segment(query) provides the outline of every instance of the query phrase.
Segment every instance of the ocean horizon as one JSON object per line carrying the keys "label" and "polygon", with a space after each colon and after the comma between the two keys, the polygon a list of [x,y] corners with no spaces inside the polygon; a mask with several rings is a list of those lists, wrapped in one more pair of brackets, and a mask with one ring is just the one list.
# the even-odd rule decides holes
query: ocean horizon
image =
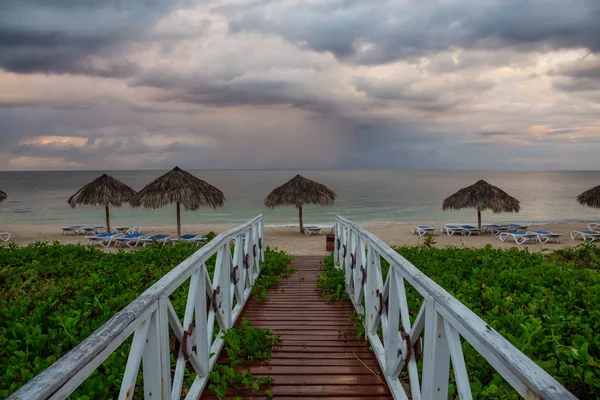
{"label": "ocean horizon", "polygon": [[[338,214],[360,223],[413,223],[476,222],[475,210],[441,211],[443,199],[482,178],[520,200],[521,212],[513,214],[501,214],[483,213],[483,222],[574,223],[600,220],[600,211],[580,205],[575,201],[576,195],[600,183],[600,171],[525,171],[491,170],[264,170],[188,170],[194,175],[217,187],[225,193],[226,201],[225,206],[216,210],[205,208],[196,211],[182,212],[182,224],[187,225],[240,223],[262,213],[268,226],[289,226],[298,224],[298,216],[295,207],[266,208],[263,203],[270,191],[288,181],[297,173],[326,185],[337,193],[337,200],[332,207],[304,206],[304,224],[330,225]],[[0,172],[0,190],[7,192],[8,198],[0,207],[0,225],[30,225],[57,226],[78,224],[87,225],[104,225],[104,207],[83,206],[72,209],[67,203],[68,198],[82,186],[106,172],[138,191],[166,170],[86,171],[12,171]],[[151,227],[173,226],[175,217],[175,205],[156,210],[134,209],[128,205],[111,209],[111,223],[116,226],[132,224]]]}

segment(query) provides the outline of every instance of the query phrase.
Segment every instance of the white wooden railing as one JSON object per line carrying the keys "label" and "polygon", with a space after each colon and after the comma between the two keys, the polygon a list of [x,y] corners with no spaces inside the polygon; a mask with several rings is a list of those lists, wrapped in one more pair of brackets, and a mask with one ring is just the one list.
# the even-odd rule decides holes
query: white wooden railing
{"label": "white wooden railing", "polygon": [[[403,369],[408,369],[411,400],[430,400],[447,399],[450,369],[452,364],[457,391],[461,399],[471,399],[472,395],[460,339],[466,340],[525,399],[577,399],[540,367],[516,348],[478,316],[434,282],[380,239],[339,215],[335,221],[336,247],[334,253],[335,265],[345,270],[346,289],[358,313],[364,313],[366,334],[395,399],[407,399],[408,396],[398,378]],[[418,313],[411,325],[405,285],[405,280],[424,298]],[[389,272],[384,283],[381,268],[381,258],[390,264]],[[416,367],[421,356],[423,364],[421,378]],[[382,340],[377,334],[381,326]]]}
{"label": "white wooden railing", "polygon": [[[260,272],[260,261],[264,261],[263,236],[263,217],[260,215],[240,226],[220,234],[168,273],[76,347],[8,398],[11,399],[62,399],[67,397],[125,341],[133,334],[133,338],[118,399],[129,399],[133,397],[140,364],[143,366],[143,387],[145,399],[181,399],[185,369],[190,366],[196,378],[184,399],[197,399],[207,383],[208,376],[223,346],[222,332],[233,325],[250,295],[252,287]],[[170,300],[169,296],[189,279],[190,282],[183,324],[179,319]],[[176,338],[179,346],[173,379],[171,373],[170,356],[171,348],[169,327]],[[213,279],[209,275],[205,263],[213,254],[217,254]],[[220,331],[214,340],[215,319]],[[235,239],[233,256],[229,245]]]}

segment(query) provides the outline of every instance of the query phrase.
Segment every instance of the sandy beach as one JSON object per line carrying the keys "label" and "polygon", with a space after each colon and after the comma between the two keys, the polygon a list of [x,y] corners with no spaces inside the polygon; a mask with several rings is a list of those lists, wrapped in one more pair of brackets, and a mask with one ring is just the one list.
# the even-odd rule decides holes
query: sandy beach
{"label": "sandy beach", "polygon": [[[329,230],[324,227],[322,236],[315,235],[307,236],[299,234],[298,227],[266,227],[265,228],[265,243],[296,255],[326,255],[324,234]],[[88,243],[84,236],[63,236],[60,229],[46,226],[18,225],[4,226],[0,230],[11,232],[11,240],[7,243],[15,243],[23,245],[37,241],[58,241],[62,243]],[[422,243],[423,239],[411,233],[412,224],[396,223],[388,224],[367,224],[361,225],[367,230],[379,237],[391,246],[414,246]],[[501,242],[496,236],[487,234],[468,236],[449,236],[440,233],[438,229],[435,235],[436,247],[454,246],[459,247],[483,247],[488,244],[500,248],[509,248],[517,246],[514,242]],[[588,229],[584,224],[548,224],[544,225],[530,226],[529,230],[537,230],[550,231],[562,234],[561,243],[535,244],[522,245],[517,247],[522,248],[527,247],[532,250],[552,249],[575,246],[581,243],[581,240],[571,240],[569,235],[572,230]],[[210,231],[218,233],[229,229],[235,225],[205,225],[199,226],[187,225],[182,227],[184,233],[193,233],[197,232],[206,233]],[[148,234],[159,233],[176,234],[174,228],[143,227],[143,232]],[[439,228],[440,224],[431,224],[431,226]]]}

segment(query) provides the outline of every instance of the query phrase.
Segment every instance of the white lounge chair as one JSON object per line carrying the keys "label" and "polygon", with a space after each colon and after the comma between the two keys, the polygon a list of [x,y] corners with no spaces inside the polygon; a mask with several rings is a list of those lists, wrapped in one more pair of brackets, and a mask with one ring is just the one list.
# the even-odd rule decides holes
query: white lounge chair
{"label": "white lounge chair", "polygon": [[119,227],[114,227],[113,230],[120,233],[125,234],[130,234],[141,233],[141,227],[139,226],[121,226]]}
{"label": "white lounge chair", "polygon": [[69,235],[67,234],[76,235],[82,233],[83,233],[83,228],[86,228],[83,226],[78,225],[76,226],[64,227],[60,228],[62,229],[62,235]]}
{"label": "white lounge chair", "polygon": [[516,244],[520,245],[526,243],[537,243],[539,242],[537,233],[523,232],[501,232],[498,236],[501,241],[504,242],[509,239],[513,239]]}
{"label": "white lounge chair", "polygon": [[0,232],[0,240],[7,242],[9,239],[10,241],[11,234],[8,232]]}
{"label": "white lounge chair", "polygon": [[511,224],[507,224],[507,225],[509,232],[514,232],[521,231],[526,232],[528,228],[528,225],[519,224],[515,223],[509,223]]}
{"label": "white lounge chair", "polygon": [[491,224],[483,224],[482,227],[482,232],[489,232],[494,235],[497,235],[502,232],[507,232],[510,228],[506,225],[489,223]]}
{"label": "white lounge chair", "polygon": [[470,225],[460,225],[460,227],[464,229],[463,234],[464,235],[469,235],[469,236],[473,234],[481,235],[482,231],[478,228],[474,226]]}
{"label": "white lounge chair", "polygon": [[412,232],[413,234],[417,234],[420,236],[430,235],[434,235],[436,229],[429,226],[420,225],[422,226],[413,226],[412,228]]}
{"label": "white lounge chair", "polygon": [[538,241],[543,244],[544,243],[552,242],[556,243],[560,243],[560,237],[563,235],[559,233],[550,232],[546,231],[530,231],[527,233],[532,233],[537,235],[538,237]]}
{"label": "white lounge chair", "polygon": [[570,234],[571,239],[576,240],[574,239],[580,238],[585,241],[589,240],[592,241],[598,240],[600,237],[600,232],[596,231],[588,230],[582,230],[580,231],[572,231]]}
{"label": "white lounge chair", "polygon": [[86,234],[90,235],[94,235],[99,234],[104,232],[105,230],[104,226],[95,226],[93,227],[82,227],[81,230],[82,231]]}
{"label": "white lounge chair", "polygon": [[588,224],[588,229],[591,231],[600,231],[600,223],[592,223]]}
{"label": "white lounge chair", "polygon": [[141,240],[148,236],[148,235],[140,233],[133,233],[135,234],[131,234],[114,238],[115,244],[117,246],[121,245],[119,244],[124,244],[131,248],[137,247],[140,243]]}
{"label": "white lounge chair", "polygon": [[315,234],[321,235],[321,228],[317,226],[305,226],[304,229],[305,235],[308,236]]}
{"label": "white lounge chair", "polygon": [[463,235],[465,230],[461,226],[455,225],[443,225],[441,228],[441,233],[445,233],[449,236],[451,236],[455,234],[459,234]]}
{"label": "white lounge chair", "polygon": [[187,235],[182,235],[178,237],[170,239],[173,244],[177,243],[180,240],[184,240],[189,243],[194,243],[198,244],[198,245],[203,243],[208,239],[207,236],[204,236],[196,234],[185,234]]}
{"label": "white lounge chair", "polygon": [[143,243],[144,248],[145,247],[149,244],[151,244],[156,241],[156,242],[166,246],[167,242],[171,239],[171,236],[166,234],[156,234],[149,237],[144,238],[140,239]]}
{"label": "white lounge chair", "polygon": [[89,236],[85,237],[89,240],[89,244],[92,245],[96,243],[100,244],[101,246],[106,247],[110,246],[114,239],[121,236],[123,236],[117,233],[101,233],[103,234],[98,234],[93,236]]}

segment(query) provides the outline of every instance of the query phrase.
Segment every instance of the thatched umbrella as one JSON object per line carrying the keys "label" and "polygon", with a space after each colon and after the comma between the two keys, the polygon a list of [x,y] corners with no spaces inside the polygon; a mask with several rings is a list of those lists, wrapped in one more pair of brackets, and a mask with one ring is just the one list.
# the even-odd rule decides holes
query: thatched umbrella
{"label": "thatched umbrella", "polygon": [[105,207],[106,217],[106,229],[110,233],[110,217],[109,206],[118,207],[127,202],[136,194],[135,190],[118,180],[104,173],[103,175],[84,186],[68,199],[68,202],[74,209],[76,205],[100,205]]}
{"label": "thatched umbrella", "polygon": [[323,206],[327,206],[332,205],[336,197],[335,193],[324,185],[296,174],[296,176],[283,185],[276,188],[266,198],[264,203],[266,207],[272,208],[283,205],[293,205],[297,207],[299,211],[299,216],[300,232],[304,234],[302,207],[305,204],[315,204]]}
{"label": "thatched umbrella", "polygon": [[481,211],[487,210],[491,210],[495,213],[508,212],[518,212],[520,209],[520,202],[502,190],[490,184],[483,180],[479,180],[473,185],[460,189],[459,191],[445,199],[443,203],[443,210],[454,209],[456,210],[466,208],[476,208],[478,215],[478,226],[481,230]]}
{"label": "thatched umbrella", "polygon": [[0,191],[0,203],[2,203],[7,197],[6,193],[2,191]]}
{"label": "thatched umbrella", "polygon": [[594,208],[600,208],[600,186],[596,186],[584,192],[577,196],[577,200],[580,204],[588,206]]}
{"label": "thatched umbrella", "polygon": [[156,209],[172,203],[176,203],[177,209],[177,233],[181,236],[181,228],[180,205],[183,204],[185,210],[196,210],[201,207],[209,207],[213,208],[222,207],[225,201],[225,197],[222,191],[206,182],[183,170],[176,166],[173,170],[159,177],[147,185],[134,196],[130,202],[133,207],[143,206],[145,208]]}

